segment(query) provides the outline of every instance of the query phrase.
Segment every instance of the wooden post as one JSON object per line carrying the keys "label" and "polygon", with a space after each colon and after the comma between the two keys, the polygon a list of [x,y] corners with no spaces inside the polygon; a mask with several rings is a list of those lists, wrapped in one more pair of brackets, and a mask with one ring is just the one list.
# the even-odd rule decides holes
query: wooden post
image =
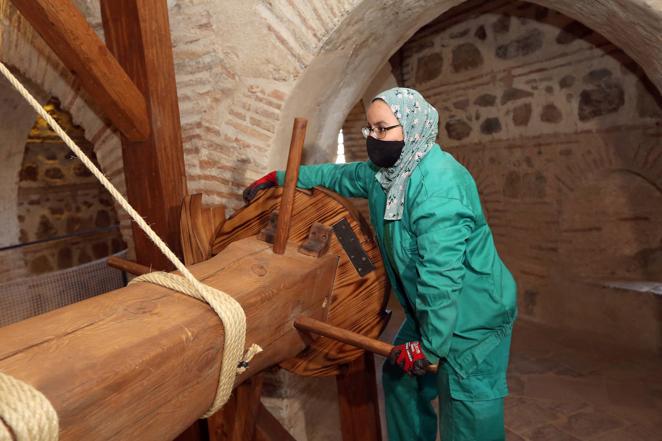
{"label": "wooden post", "polygon": [[[101,0],[101,9],[106,40],[109,48],[147,99],[151,135],[143,142],[134,142],[123,136],[123,156],[128,198],[131,203],[176,254],[181,255],[179,235],[180,205],[187,192],[174,66],[166,0]],[[134,224],[134,241],[138,263],[158,269],[172,269],[171,264]]]}
{"label": "wooden post", "polygon": [[307,120],[304,118],[295,118],[293,125],[293,130],[289,153],[283,192],[279,212],[276,234],[273,249],[274,253],[279,254],[283,254],[285,250],[289,234],[290,224],[294,202],[294,198],[298,176],[307,125]]}
{"label": "wooden post", "polygon": [[146,101],[143,95],[87,22],[85,18],[70,0],[12,0],[13,4],[30,23],[69,70],[73,72],[85,91],[94,101],[97,106],[122,134],[132,141],[145,140],[149,134],[150,127]]}
{"label": "wooden post", "polygon": [[260,400],[263,382],[263,374],[258,374],[240,385],[235,390],[230,400],[220,411],[213,415],[208,420],[209,426],[209,441],[239,441],[252,440],[255,433],[259,409],[261,404]]}
{"label": "wooden post", "polygon": [[373,353],[366,352],[364,356],[349,364],[346,372],[336,376],[339,402],[342,437],[343,441],[382,441],[381,429],[374,358]]}

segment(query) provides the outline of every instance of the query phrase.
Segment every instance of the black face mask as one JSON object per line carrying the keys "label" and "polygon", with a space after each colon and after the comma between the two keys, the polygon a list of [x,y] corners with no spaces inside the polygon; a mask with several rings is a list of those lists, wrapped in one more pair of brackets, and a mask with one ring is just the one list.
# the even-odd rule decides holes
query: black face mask
{"label": "black face mask", "polygon": [[379,140],[369,135],[366,140],[368,158],[376,165],[384,168],[391,167],[396,163],[400,156],[404,147],[405,143],[404,141],[391,141]]}

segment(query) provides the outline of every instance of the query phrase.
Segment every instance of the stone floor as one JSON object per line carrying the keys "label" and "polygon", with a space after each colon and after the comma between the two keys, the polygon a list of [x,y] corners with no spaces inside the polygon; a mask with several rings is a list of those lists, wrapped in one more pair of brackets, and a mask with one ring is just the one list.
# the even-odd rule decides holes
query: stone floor
{"label": "stone floor", "polygon": [[511,394],[506,400],[505,419],[509,441],[530,440],[540,441],[553,440],[565,441],[582,440],[619,441],[662,441],[662,357],[630,351],[571,332],[562,333],[520,320],[515,330],[511,352],[509,383]]}
{"label": "stone floor", "polygon": [[[510,395],[505,401],[505,421],[508,441],[575,441],[579,440],[604,441],[662,441],[662,357],[628,350],[574,332],[563,332],[519,319],[514,333],[509,374]],[[401,314],[397,309],[386,333],[394,335],[401,320]]]}

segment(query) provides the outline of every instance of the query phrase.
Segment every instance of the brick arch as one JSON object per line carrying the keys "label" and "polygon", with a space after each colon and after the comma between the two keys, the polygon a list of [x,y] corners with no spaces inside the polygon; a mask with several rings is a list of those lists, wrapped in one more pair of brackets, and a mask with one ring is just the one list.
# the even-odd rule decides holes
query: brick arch
{"label": "brick arch", "polygon": [[[269,163],[270,168],[284,165],[293,116],[306,115],[310,120],[307,141],[308,157],[313,163],[332,160],[335,137],[347,114],[358,100],[378,70],[398,48],[423,26],[449,9],[462,3],[458,0],[388,1],[369,0],[358,3],[353,9],[346,11],[337,25],[328,35],[316,56],[307,64],[291,90],[279,115],[280,121],[274,133]],[[639,64],[655,86],[662,90],[662,4],[638,0],[613,0],[605,2],[577,2],[570,0],[531,0],[531,2],[558,11],[607,37]]]}
{"label": "brick arch", "polygon": [[[42,103],[51,97],[57,97],[61,103],[61,108],[71,114],[74,122],[85,130],[86,138],[92,142],[102,171],[107,175],[120,192],[125,193],[126,188],[124,178],[120,137],[103,119],[82,91],[73,76],[30,25],[7,0],[0,0],[0,59],[7,65],[11,66],[21,78],[29,83],[31,91],[36,93]],[[132,243],[130,222],[126,214],[116,207],[119,214],[123,238],[128,244]],[[17,177],[20,163],[11,165],[14,169],[4,169],[3,174]],[[32,113],[32,123],[36,118],[36,114]],[[28,137],[28,131],[24,131],[24,139]],[[16,206],[12,208],[14,218]],[[14,182],[13,191],[18,187]]]}

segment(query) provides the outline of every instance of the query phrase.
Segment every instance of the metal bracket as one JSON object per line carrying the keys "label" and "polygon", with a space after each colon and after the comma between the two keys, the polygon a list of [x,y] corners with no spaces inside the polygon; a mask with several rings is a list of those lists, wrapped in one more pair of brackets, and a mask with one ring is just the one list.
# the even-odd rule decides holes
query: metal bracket
{"label": "metal bracket", "polygon": [[278,209],[271,212],[269,223],[266,227],[261,230],[257,237],[259,241],[260,240],[272,244],[274,243],[275,239],[277,225],[278,213]]}
{"label": "metal bracket", "polygon": [[332,228],[318,222],[314,222],[311,227],[308,238],[298,248],[299,253],[314,257],[319,257],[325,254],[329,248]]}
{"label": "metal bracket", "polygon": [[364,250],[346,218],[344,218],[340,221],[332,226],[333,230],[338,240],[360,276],[363,277],[376,269],[369,257]]}

